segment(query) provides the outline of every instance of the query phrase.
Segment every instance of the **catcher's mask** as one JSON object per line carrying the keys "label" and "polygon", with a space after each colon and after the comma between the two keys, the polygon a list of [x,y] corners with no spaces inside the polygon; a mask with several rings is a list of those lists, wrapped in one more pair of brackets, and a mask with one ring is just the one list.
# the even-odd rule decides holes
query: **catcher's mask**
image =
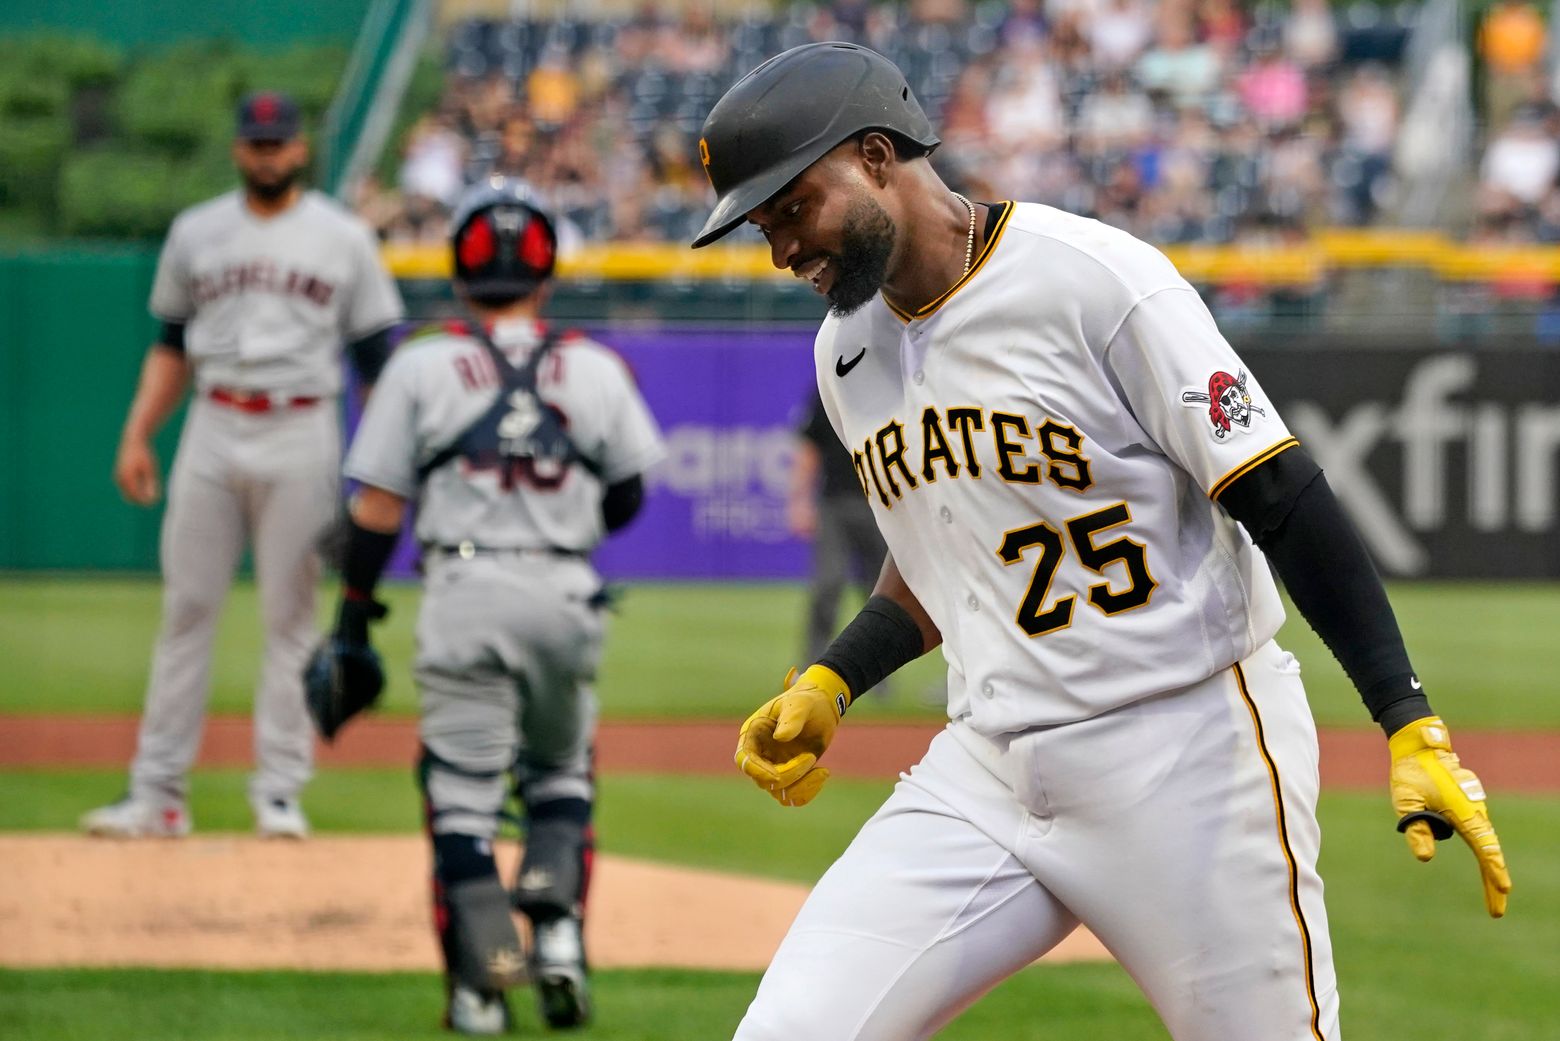
{"label": "catcher's mask", "polygon": [[469,189],[459,201],[451,219],[454,276],[469,296],[477,300],[527,297],[554,274],[558,242],[552,220],[541,207],[530,187],[522,181],[496,176]]}
{"label": "catcher's mask", "polygon": [[889,59],[867,48],[842,41],[800,45],[770,59],[732,86],[713,107],[704,123],[699,145],[700,159],[717,197],[716,205],[692,245],[696,249],[718,240],[744,221],[745,214],[767,201],[827,152],[862,130],[892,130],[929,153],[941,143],[902,73]]}

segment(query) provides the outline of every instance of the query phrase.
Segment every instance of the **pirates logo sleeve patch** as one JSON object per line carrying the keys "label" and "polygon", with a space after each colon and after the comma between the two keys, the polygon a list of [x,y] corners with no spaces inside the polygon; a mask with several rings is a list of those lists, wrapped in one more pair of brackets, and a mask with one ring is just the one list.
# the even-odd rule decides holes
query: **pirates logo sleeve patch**
{"label": "pirates logo sleeve patch", "polygon": [[1200,387],[1183,389],[1181,403],[1187,407],[1205,408],[1213,436],[1221,441],[1233,431],[1250,433],[1253,416],[1266,416],[1266,410],[1254,403],[1248,387],[1248,374],[1242,369],[1234,376],[1224,371],[1216,371],[1209,376],[1205,390]]}

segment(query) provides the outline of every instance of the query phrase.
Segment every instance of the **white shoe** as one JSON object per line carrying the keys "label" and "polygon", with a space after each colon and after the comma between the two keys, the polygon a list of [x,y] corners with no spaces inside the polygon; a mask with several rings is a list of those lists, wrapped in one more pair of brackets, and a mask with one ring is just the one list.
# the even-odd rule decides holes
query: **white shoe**
{"label": "white shoe", "polygon": [[82,816],[79,823],[80,829],[90,835],[121,838],[159,837],[174,838],[187,836],[192,831],[192,821],[186,805],[182,801],[171,799],[156,800],[127,795],[117,802],[91,811]]}
{"label": "white shoe", "polygon": [[510,1014],[502,993],[486,996],[461,984],[455,984],[451,992],[446,1017],[446,1026],[457,1033],[476,1036],[497,1036],[508,1032],[510,1024]]}
{"label": "white shoe", "polygon": [[582,934],[582,922],[570,915],[542,924],[533,924],[533,943],[532,970],[542,1015],[549,1027],[566,1029],[586,1025],[592,1014]]}
{"label": "white shoe", "polygon": [[256,830],[261,837],[303,839],[309,835],[309,823],[296,798],[267,797],[252,800],[251,805],[254,813]]}

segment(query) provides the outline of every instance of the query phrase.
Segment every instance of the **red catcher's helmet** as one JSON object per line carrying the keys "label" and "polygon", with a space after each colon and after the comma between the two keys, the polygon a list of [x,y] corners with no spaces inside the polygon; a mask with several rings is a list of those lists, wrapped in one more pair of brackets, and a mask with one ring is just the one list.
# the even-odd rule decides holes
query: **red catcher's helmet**
{"label": "red catcher's helmet", "polygon": [[527,297],[554,274],[558,241],[551,219],[540,205],[530,187],[520,180],[496,177],[471,187],[458,203],[451,219],[454,276],[470,297]]}

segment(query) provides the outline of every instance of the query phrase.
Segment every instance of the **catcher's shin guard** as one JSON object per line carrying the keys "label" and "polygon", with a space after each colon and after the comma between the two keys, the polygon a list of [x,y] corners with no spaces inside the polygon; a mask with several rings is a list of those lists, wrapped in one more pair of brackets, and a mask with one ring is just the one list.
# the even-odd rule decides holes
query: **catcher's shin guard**
{"label": "catcher's shin guard", "polygon": [[434,836],[435,867],[434,890],[435,917],[446,967],[453,982],[483,994],[493,994],[528,980],[527,963],[510,909],[508,896],[501,884],[488,841],[467,835],[441,834]]}
{"label": "catcher's shin guard", "polygon": [[517,875],[512,897],[514,906],[535,923],[543,923],[565,916],[582,917],[592,866],[594,849],[593,832],[589,824],[590,804],[583,800],[567,799],[544,804],[529,815],[524,853]]}
{"label": "catcher's shin guard", "polygon": [[579,1027],[590,1020],[591,1008],[583,930],[583,915],[593,858],[593,835],[590,825],[591,801],[577,798],[558,798],[528,806],[526,845],[513,894],[514,903],[531,921],[533,934],[531,968],[542,1016],[552,1028]]}

